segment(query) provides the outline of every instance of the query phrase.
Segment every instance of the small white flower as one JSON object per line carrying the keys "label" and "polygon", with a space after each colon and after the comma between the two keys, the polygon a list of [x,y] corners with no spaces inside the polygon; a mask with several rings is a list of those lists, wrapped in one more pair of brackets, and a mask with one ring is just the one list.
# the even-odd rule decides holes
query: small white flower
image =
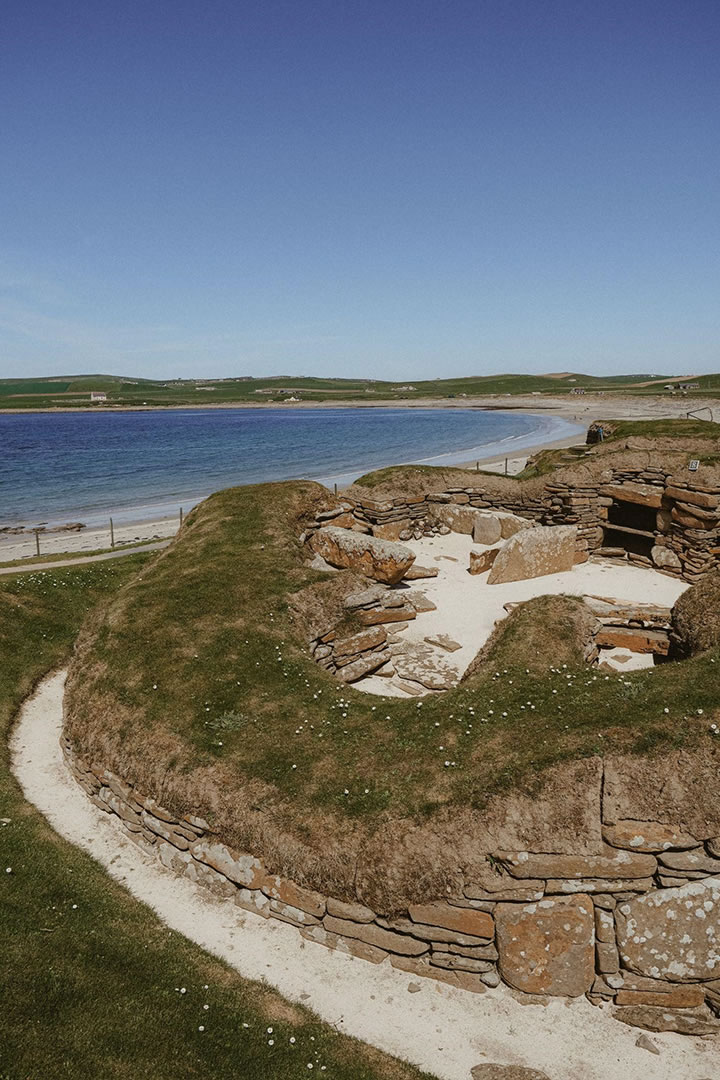
{"label": "small white flower", "polygon": [[198,1028],[199,1033],[200,1032],[204,1032],[205,1029],[204,1025],[200,1025]]}

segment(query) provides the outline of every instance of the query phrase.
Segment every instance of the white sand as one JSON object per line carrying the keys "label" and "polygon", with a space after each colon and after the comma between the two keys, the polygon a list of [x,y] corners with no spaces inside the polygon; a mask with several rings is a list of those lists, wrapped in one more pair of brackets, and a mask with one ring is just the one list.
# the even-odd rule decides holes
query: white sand
{"label": "white sand", "polygon": [[[488,639],[497,621],[506,617],[505,604],[526,601],[534,597],[551,594],[594,595],[669,606],[689,587],[687,582],[630,564],[594,558],[570,571],[507,584],[487,585],[489,572],[471,576],[468,572],[470,550],[485,551],[488,546],[473,544],[470,536],[451,532],[444,536],[404,542],[415,552],[418,565],[439,568],[438,577],[407,583],[412,589],[421,591],[437,606],[437,610],[420,614],[401,635],[403,642],[423,641],[426,637],[444,633],[461,645],[461,649],[451,653],[440,650],[446,662],[456,668],[460,677]],[[377,694],[388,693],[386,680],[373,676],[355,683],[356,688]]]}
{"label": "white sand", "polygon": [[[27,797],[63,837],[90,853],[111,875],[156,912],[166,924],[232,965],[243,977],[267,981],[289,999],[303,1002],[340,1030],[420,1066],[443,1080],[469,1080],[472,1066],[482,1063],[516,1064],[543,1070],[553,1080],[699,1080],[720,1076],[720,1052],[716,1038],[701,1040],[670,1034],[651,1035],[660,1057],[634,1046],[640,1032],[612,1019],[608,1010],[591,1006],[584,998],[570,1003],[557,999],[546,1006],[521,1004],[503,987],[479,996],[396,971],[386,962],[379,966],[331,952],[319,945],[305,942],[293,927],[241,911],[227,901],[216,900],[185,879],[178,877],[135,848],[116,821],[93,806],[66,770],[60,750],[64,672],[47,678],[22,708],[11,742],[13,770]],[[407,991],[411,983],[422,988],[414,994]]]}
{"label": "white sand", "polygon": [[[41,533],[39,537],[41,555],[71,552],[79,553],[109,549],[111,545],[109,522],[104,527],[92,526],[77,532],[53,532]],[[114,534],[116,546],[144,541],[158,540],[174,536],[180,526],[177,515],[170,518],[124,524],[114,524]],[[33,532],[15,535],[0,534],[0,563],[37,556],[36,543]]]}

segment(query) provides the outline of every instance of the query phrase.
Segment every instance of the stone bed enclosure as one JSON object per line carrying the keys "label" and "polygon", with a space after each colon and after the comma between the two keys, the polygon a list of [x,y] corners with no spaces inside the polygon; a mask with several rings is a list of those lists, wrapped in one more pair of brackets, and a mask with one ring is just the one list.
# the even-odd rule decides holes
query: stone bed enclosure
{"label": "stone bed enclosure", "polygon": [[[475,542],[493,545],[532,525],[552,526],[575,550],[571,557],[540,572],[551,573],[585,561],[592,555],[620,559],[695,583],[720,564],[720,481],[690,474],[678,476],[654,467],[606,469],[596,481],[562,482],[552,477],[530,496],[519,483],[498,495],[479,477],[474,487],[453,487],[420,495],[381,500],[362,496],[344,498],[336,508],[320,513],[300,538],[317,552],[319,539],[339,528],[373,536],[400,552],[399,541],[451,532],[470,534]],[[348,598],[346,607],[366,629],[354,634],[338,634],[331,625],[312,638],[309,646],[316,661],[346,683],[383,670],[391,659],[398,632],[427,607],[421,590],[393,591],[392,586],[402,580],[403,585],[438,575],[438,570],[408,563],[394,578],[355,562],[356,568],[381,582]],[[597,630],[587,654],[590,663],[598,659],[598,649],[622,648],[664,659],[671,653],[671,610],[635,605],[624,608],[606,597],[586,598],[598,619]],[[470,554],[470,573],[490,572],[489,583],[493,583],[494,561],[501,547]],[[448,688],[442,672],[426,681],[425,688],[431,692]],[[336,561],[329,556],[331,565],[353,565]]]}
{"label": "stone bed enclosure", "polygon": [[[423,535],[432,523],[443,519],[441,505],[504,511],[546,525],[576,525],[578,562],[592,554],[625,559],[642,566],[652,566],[693,583],[720,564],[720,479],[691,473],[673,474],[657,466],[605,469],[596,480],[586,475],[575,480],[560,481],[551,474],[539,493],[527,494],[519,482],[500,495],[479,477],[473,486],[449,488],[407,498],[379,499],[357,495],[351,500],[345,500],[339,525],[364,529],[381,538],[395,540]],[[471,517],[464,524],[457,514],[451,526],[455,531],[472,532]],[[316,525],[328,524],[333,512]]]}
{"label": "stone bed enclosure", "polygon": [[[701,808],[692,814],[692,835],[672,794],[667,797],[664,820],[639,820],[634,815],[648,762],[625,759],[587,759],[566,768],[572,827],[558,830],[560,851],[494,850],[470,875],[461,874],[462,887],[448,897],[410,905],[405,912],[382,914],[357,901],[338,900],[269,873],[254,854],[234,852],[217,840],[207,822],[190,814],[177,816],[99,764],[82,762],[65,737],[61,746],[69,769],[95,805],[118,819],[138,846],[166,866],[243,909],[293,925],[309,941],[376,963],[387,962],[403,971],[481,993],[503,982],[526,996],[587,997],[595,1004],[610,1003],[618,1019],[647,1029],[706,1035],[720,1031],[720,884],[720,811]],[[712,761],[699,783],[716,774],[718,762]],[[678,763],[665,766],[668,782]],[[523,830],[511,821],[510,832]]]}

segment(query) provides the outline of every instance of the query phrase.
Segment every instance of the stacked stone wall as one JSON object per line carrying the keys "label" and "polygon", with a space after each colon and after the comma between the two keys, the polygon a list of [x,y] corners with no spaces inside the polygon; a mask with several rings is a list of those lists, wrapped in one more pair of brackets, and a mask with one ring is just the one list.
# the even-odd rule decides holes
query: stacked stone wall
{"label": "stacked stone wall", "polygon": [[[538,494],[525,493],[518,482],[517,492],[498,493],[487,490],[481,478],[471,487],[455,487],[410,498],[376,499],[363,497],[346,503],[346,514],[351,526],[391,539],[427,535],[434,521],[434,508],[443,503],[483,510],[502,510],[544,525],[576,525],[578,562],[594,554],[626,559],[638,565],[652,566],[694,583],[720,565],[720,484],[687,475],[674,475],[658,466],[604,470],[597,480],[565,481],[550,477]],[[614,528],[609,519],[610,506],[619,501],[655,509],[655,528],[652,532],[652,557],[604,545],[605,530]]]}
{"label": "stacked stone wall", "polygon": [[176,815],[97,763],[86,764],[63,738],[63,750],[68,768],[96,806],[117,818],[132,839],[145,853],[236,906],[295,926],[306,939],[374,963],[387,962],[404,971],[479,993],[503,981],[517,991],[533,995],[575,997],[585,994],[593,1003],[613,1002],[618,1017],[641,1026],[703,1034],[719,1031],[720,999],[720,837],[698,835],[668,823],[619,818],[617,811],[622,776],[605,768],[598,811],[602,842],[599,855],[497,850],[489,853],[483,867],[466,879],[457,894],[410,905],[404,914],[376,912],[360,901],[334,898],[270,873],[255,854],[234,852],[220,841],[207,821],[192,814]]}

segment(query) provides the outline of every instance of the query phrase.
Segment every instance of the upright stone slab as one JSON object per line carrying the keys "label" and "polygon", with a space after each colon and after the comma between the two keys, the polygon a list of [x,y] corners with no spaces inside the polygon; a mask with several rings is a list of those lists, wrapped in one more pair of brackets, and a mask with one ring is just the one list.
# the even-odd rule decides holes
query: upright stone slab
{"label": "upright stone slab", "polygon": [[577,526],[539,526],[518,532],[506,542],[496,558],[488,578],[488,584],[497,584],[534,578],[572,570],[575,561]]}
{"label": "upright stone slab", "polygon": [[616,911],[618,943],[623,964],[631,970],[651,978],[680,982],[688,982],[717,979],[720,975],[720,876],[687,883],[680,887],[657,890],[619,906]]}
{"label": "upright stone slab", "polygon": [[594,979],[594,924],[593,903],[589,896],[581,894],[568,898],[546,899],[530,904],[500,903],[495,910],[496,940],[502,977],[510,985],[526,993],[556,996],[578,997],[589,991]]}
{"label": "upright stone slab", "polygon": [[331,565],[340,568],[350,568],[378,581],[388,584],[394,584],[401,580],[414,561],[415,555],[408,547],[392,541],[380,539],[341,528],[331,526],[322,528],[315,533],[310,542],[313,550]]}

